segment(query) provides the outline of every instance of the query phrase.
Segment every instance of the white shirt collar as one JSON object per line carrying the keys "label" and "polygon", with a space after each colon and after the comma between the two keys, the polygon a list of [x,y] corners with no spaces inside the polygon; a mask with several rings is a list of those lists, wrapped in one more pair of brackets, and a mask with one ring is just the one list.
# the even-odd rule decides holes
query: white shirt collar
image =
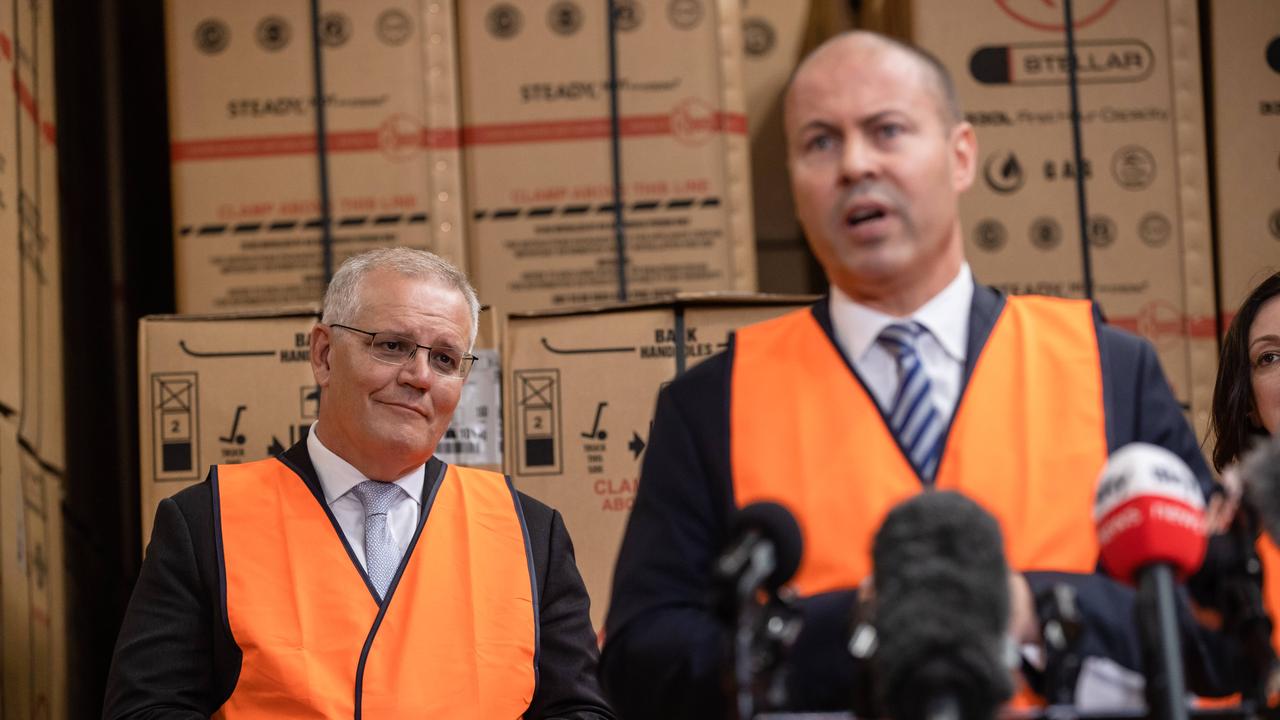
{"label": "white shirt collar", "polygon": [[[955,278],[940,292],[915,311],[909,318],[922,324],[936,338],[940,345],[952,359],[962,364],[966,360],[970,312],[975,286],[970,266],[965,262]],[[902,319],[878,311],[853,300],[832,284],[829,302],[830,314],[837,341],[852,362],[858,362],[876,341],[883,329],[888,325]]]}
{"label": "white shirt collar", "polygon": [[[326,500],[326,504],[331,505],[337,500],[345,495],[356,485],[369,479],[353,466],[325,446],[316,433],[317,422],[312,424],[307,440],[307,448]],[[410,498],[420,505],[425,473],[425,464],[415,468],[408,473],[394,481]]]}

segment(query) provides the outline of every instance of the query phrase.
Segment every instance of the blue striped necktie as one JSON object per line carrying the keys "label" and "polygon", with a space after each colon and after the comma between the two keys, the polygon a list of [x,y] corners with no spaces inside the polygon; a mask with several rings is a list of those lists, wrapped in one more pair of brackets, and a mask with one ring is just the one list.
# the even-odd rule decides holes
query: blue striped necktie
{"label": "blue striped necktie", "polygon": [[388,513],[393,502],[403,490],[396,483],[368,480],[355,486],[352,491],[361,501],[365,508],[365,546],[366,570],[369,578],[381,597],[385,598],[391,581],[400,563],[400,551],[391,534],[388,522]]}
{"label": "blue striped necktie", "polygon": [[899,381],[888,416],[891,429],[910,461],[924,481],[931,483],[938,464],[943,438],[945,419],[931,398],[931,385],[916,346],[919,339],[927,330],[915,321],[890,324],[879,335],[878,340],[896,359]]}

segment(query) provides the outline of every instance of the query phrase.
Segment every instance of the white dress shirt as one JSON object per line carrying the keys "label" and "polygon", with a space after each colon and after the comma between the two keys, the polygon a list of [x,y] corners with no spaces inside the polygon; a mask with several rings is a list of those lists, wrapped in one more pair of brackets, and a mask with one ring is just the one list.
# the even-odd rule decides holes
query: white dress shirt
{"label": "white dress shirt", "polygon": [[[360,483],[369,479],[346,461],[324,446],[315,430],[317,425],[313,423],[307,439],[307,448],[327,503],[361,566],[367,568],[365,556],[365,511],[363,503],[351,490]],[[395,499],[388,513],[388,527],[402,557],[416,530],[420,512],[425,470],[425,463],[393,482],[404,491]]]}
{"label": "white dress shirt", "polygon": [[923,368],[930,382],[932,400],[945,418],[951,418],[958,400],[966,357],[970,312],[975,286],[970,268],[965,262],[954,280],[907,318],[893,317],[854,301],[833,285],[829,300],[830,314],[837,342],[867,386],[877,403],[888,414],[898,385],[897,359],[877,339],[886,326],[907,319],[916,321],[928,330],[918,339],[918,350]]}

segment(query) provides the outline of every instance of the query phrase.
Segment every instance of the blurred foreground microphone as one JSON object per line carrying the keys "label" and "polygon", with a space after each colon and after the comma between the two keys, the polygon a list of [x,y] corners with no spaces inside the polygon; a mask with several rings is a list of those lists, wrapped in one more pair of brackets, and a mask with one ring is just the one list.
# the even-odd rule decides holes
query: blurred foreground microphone
{"label": "blurred foreground microphone", "polygon": [[1011,673],[1003,659],[1010,611],[1008,573],[999,526],[992,516],[967,497],[953,492],[927,491],[891,509],[874,538],[875,628],[879,645],[874,660],[884,708],[893,720],[984,720],[995,717],[1000,705],[1012,695]]}
{"label": "blurred foreground microphone", "polygon": [[1256,512],[1263,527],[1274,543],[1280,544],[1280,437],[1274,437],[1261,443],[1244,457],[1239,470],[1244,486],[1245,496],[1248,505]]}
{"label": "blurred foreground microphone", "polygon": [[774,592],[794,575],[799,566],[802,553],[802,539],[799,527],[793,515],[782,505],[772,502],[757,502],[744,507],[732,518],[730,530],[731,541],[715,562],[715,580],[729,592],[721,596],[732,602],[741,592],[751,595],[761,588]]}
{"label": "blurred foreground microphone", "polygon": [[1244,502],[1237,513],[1230,532],[1234,536],[1239,562],[1233,575],[1229,575],[1222,585],[1224,626],[1239,639],[1245,663],[1240,672],[1244,698],[1266,708],[1280,678],[1276,654],[1272,644],[1273,620],[1268,614],[1263,597],[1264,570],[1256,545],[1259,524],[1274,544],[1280,543],[1280,436],[1260,442],[1245,456],[1237,469],[1244,488]]}
{"label": "blurred foreground microphone", "polygon": [[1174,582],[1184,580],[1199,568],[1205,555],[1204,500],[1200,486],[1187,464],[1167,449],[1144,443],[1132,443],[1114,453],[1103,468],[1095,498],[1094,514],[1102,562],[1113,576],[1138,587],[1137,612],[1147,670],[1146,687],[1147,702],[1153,717],[1187,719],[1186,698]]}
{"label": "blurred foreground microphone", "polygon": [[[799,631],[799,613],[779,597],[778,590],[797,572],[802,554],[802,536],[795,518],[784,506],[772,502],[758,502],[746,506],[735,515],[731,523],[729,543],[714,564],[714,582],[718,612],[732,630],[732,674],[725,679],[735,719],[750,720],[762,706],[780,706],[785,703],[785,687],[775,673]],[[763,588],[765,592],[762,604],[760,592]]]}

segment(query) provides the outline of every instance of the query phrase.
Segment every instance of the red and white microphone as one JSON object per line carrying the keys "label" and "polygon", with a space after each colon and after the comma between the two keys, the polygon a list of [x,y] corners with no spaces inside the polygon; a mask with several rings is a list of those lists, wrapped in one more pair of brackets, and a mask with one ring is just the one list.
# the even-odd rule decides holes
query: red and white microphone
{"label": "red and white microphone", "polygon": [[1203,493],[1193,473],[1181,459],[1165,448],[1144,443],[1133,443],[1122,448],[1111,456],[1100,477],[1095,497],[1094,516],[1103,564],[1112,576],[1137,586],[1142,569],[1157,563],[1169,566],[1180,582],[1197,571],[1203,561],[1206,548]]}
{"label": "red and white microphone", "polygon": [[1187,712],[1175,583],[1196,572],[1203,561],[1207,545],[1204,516],[1204,496],[1196,477],[1184,462],[1169,450],[1145,443],[1133,443],[1112,454],[1099,479],[1095,498],[1094,515],[1103,566],[1116,578],[1137,586],[1136,613],[1143,647],[1147,681],[1146,695],[1151,717],[1185,720]]}

